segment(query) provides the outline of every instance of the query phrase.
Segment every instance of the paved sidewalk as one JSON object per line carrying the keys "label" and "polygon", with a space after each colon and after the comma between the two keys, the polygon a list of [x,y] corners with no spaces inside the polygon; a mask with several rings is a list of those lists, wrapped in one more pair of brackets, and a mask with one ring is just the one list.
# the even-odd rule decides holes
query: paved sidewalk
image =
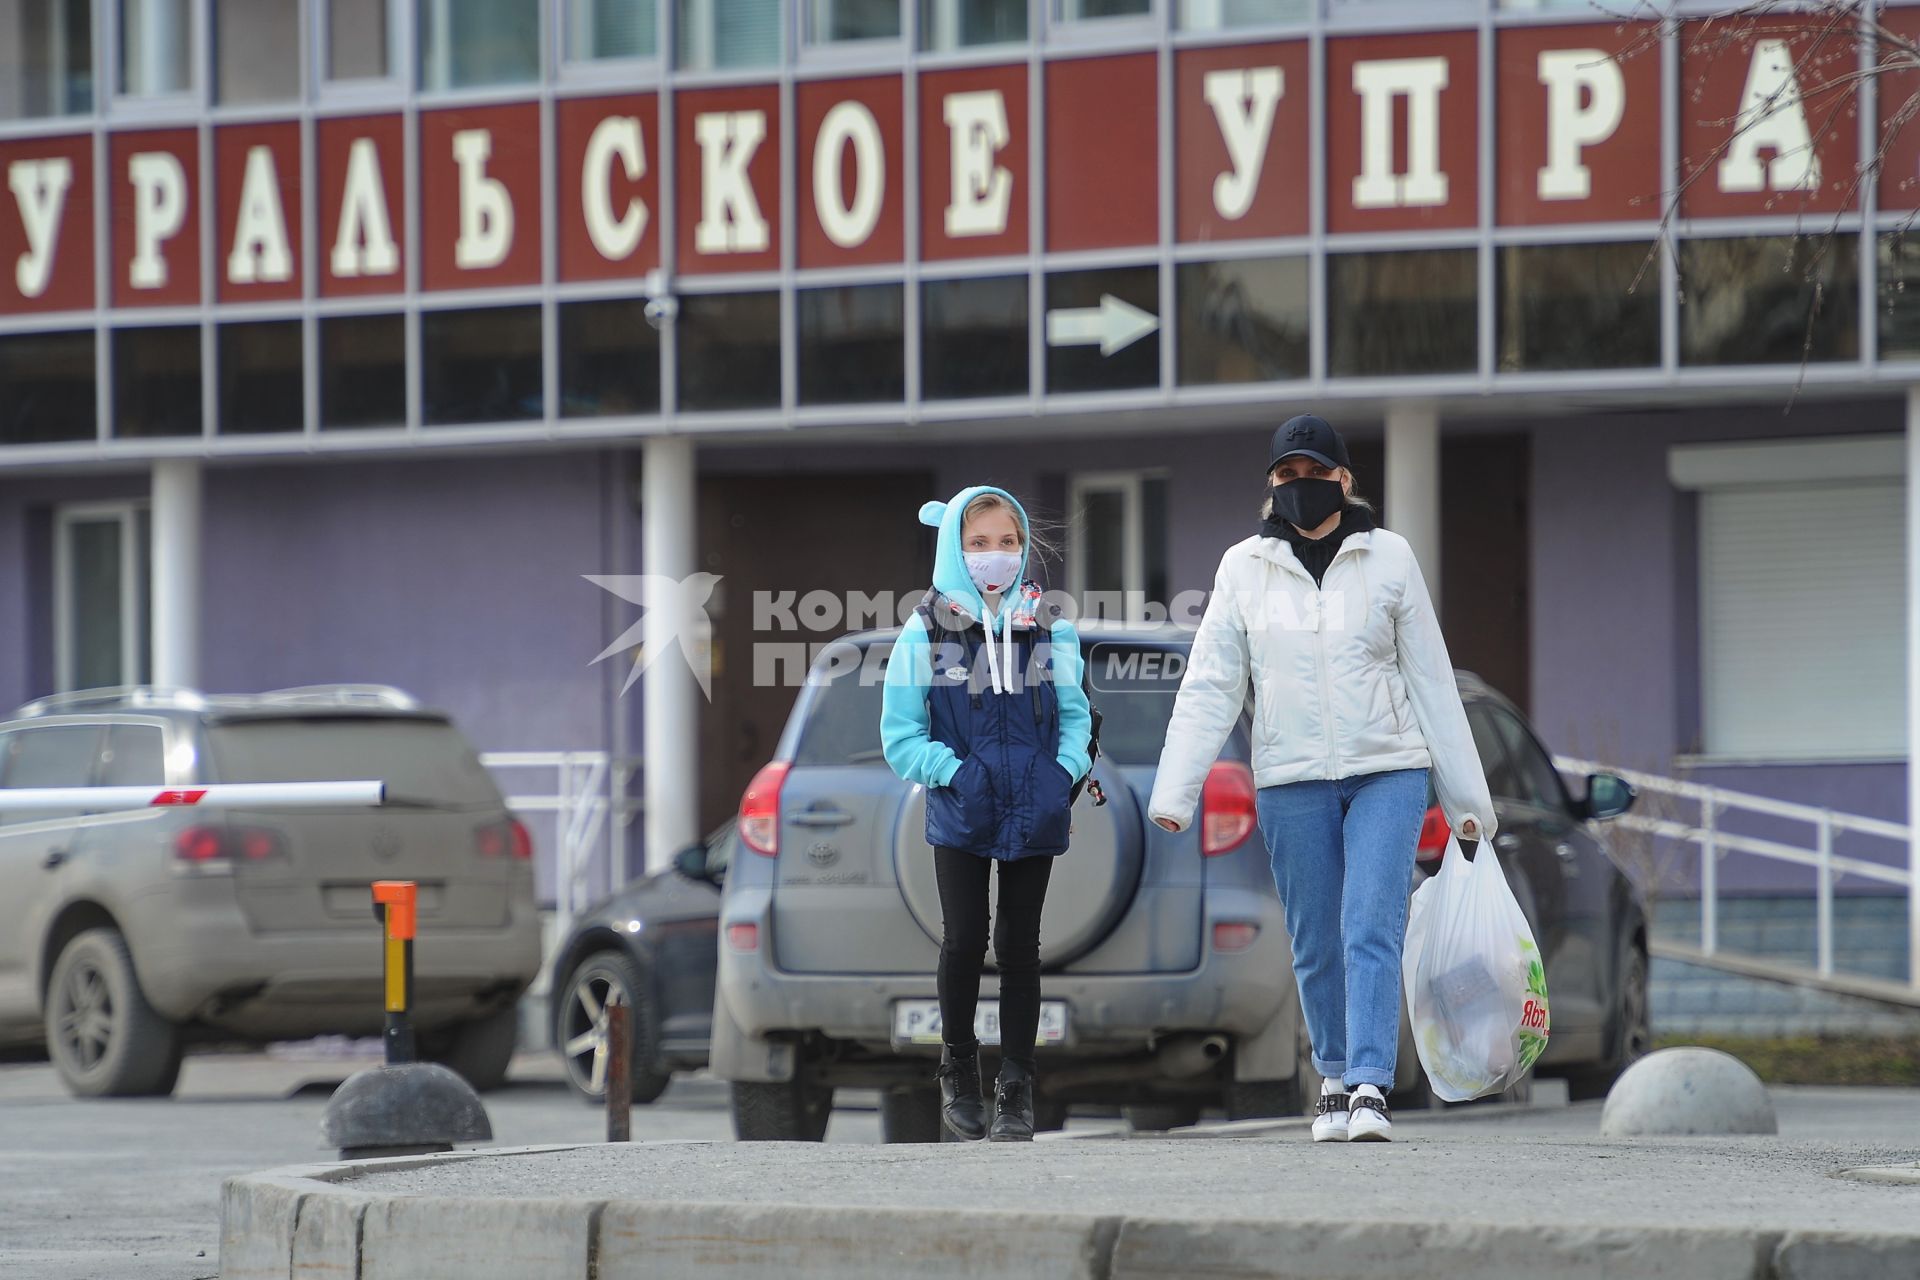
{"label": "paved sidewalk", "polygon": [[1920,1278],[1920,1182],[1868,1182],[1835,1176],[1865,1166],[1920,1170],[1920,1091],[1776,1090],[1780,1138],[1602,1140],[1598,1107],[1402,1116],[1392,1145],[1312,1146],[1298,1122],[1174,1139],[850,1148],[804,1144],[670,1144],[539,1149],[280,1171],[228,1184],[223,1280],[295,1274],[431,1277],[821,1276],[846,1277],[1071,1276],[1474,1277],[1872,1278]]}

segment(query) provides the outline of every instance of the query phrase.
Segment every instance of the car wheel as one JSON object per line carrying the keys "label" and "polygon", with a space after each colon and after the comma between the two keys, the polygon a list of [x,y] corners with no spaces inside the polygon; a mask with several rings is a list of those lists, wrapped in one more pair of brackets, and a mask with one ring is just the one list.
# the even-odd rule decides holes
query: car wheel
{"label": "car wheel", "polygon": [[1646,951],[1638,944],[1631,948],[1621,981],[1617,1042],[1612,1060],[1600,1066],[1569,1071],[1567,1077],[1570,1101],[1586,1101],[1605,1098],[1619,1074],[1652,1051],[1649,963]]}
{"label": "car wheel", "polygon": [[510,1005],[489,1016],[456,1026],[432,1059],[454,1070],[478,1093],[499,1089],[506,1081],[510,1062],[518,1041],[519,1021],[517,1005]]}
{"label": "car wheel", "polygon": [[905,1087],[882,1090],[880,1097],[880,1116],[883,1141],[887,1143],[936,1143],[943,1140],[944,1128],[941,1117],[941,1096],[937,1088]]}
{"label": "car wheel", "polygon": [[1297,1074],[1294,1079],[1283,1081],[1233,1081],[1226,1086],[1224,1101],[1227,1119],[1235,1120],[1293,1117],[1302,1114],[1307,1079]]}
{"label": "car wheel", "polygon": [[1042,1096],[1036,1096],[1035,1103],[1035,1132],[1056,1132],[1065,1128],[1069,1114],[1069,1103]]}
{"label": "car wheel", "polygon": [[1127,1105],[1122,1110],[1131,1128],[1138,1132],[1159,1132],[1191,1126],[1199,1122],[1202,1110],[1201,1104],[1195,1101]]}
{"label": "car wheel", "polygon": [[823,1141],[832,1111],[833,1092],[832,1087],[806,1082],[803,1067],[796,1070],[795,1079],[784,1082],[733,1082],[730,1087],[730,1103],[736,1138],[741,1141]]}
{"label": "car wheel", "polygon": [[50,980],[45,1017],[49,1054],[63,1083],[76,1096],[167,1096],[174,1091],[181,1065],[182,1048],[178,1028],[152,1009],[141,990],[124,937],[116,928],[98,928],[85,931],[68,941],[57,960]]}
{"label": "car wheel", "polygon": [[595,1105],[605,1102],[610,1053],[606,1007],[617,1000],[628,1007],[632,1049],[630,1083],[632,1102],[645,1105],[656,1100],[671,1083],[671,1073],[661,1059],[659,1011],[646,971],[639,962],[624,952],[608,950],[594,953],[578,964],[567,978],[556,1005],[555,1043],[564,1063],[569,1084],[581,1099]]}

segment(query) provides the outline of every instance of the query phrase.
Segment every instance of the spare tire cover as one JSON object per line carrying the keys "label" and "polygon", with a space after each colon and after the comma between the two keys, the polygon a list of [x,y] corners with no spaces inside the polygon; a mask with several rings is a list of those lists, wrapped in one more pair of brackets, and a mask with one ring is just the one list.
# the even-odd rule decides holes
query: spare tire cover
{"label": "spare tire cover", "polygon": [[[1131,905],[1140,881],[1143,843],[1138,806],[1127,784],[1104,769],[1096,769],[1110,802],[1098,807],[1085,791],[1074,805],[1069,850],[1055,858],[1041,924],[1042,967],[1054,970],[1085,955],[1106,938]],[[897,879],[909,910],[926,934],[937,943],[942,939],[942,917],[932,851],[926,841],[925,788],[915,784],[903,804],[894,843]]]}

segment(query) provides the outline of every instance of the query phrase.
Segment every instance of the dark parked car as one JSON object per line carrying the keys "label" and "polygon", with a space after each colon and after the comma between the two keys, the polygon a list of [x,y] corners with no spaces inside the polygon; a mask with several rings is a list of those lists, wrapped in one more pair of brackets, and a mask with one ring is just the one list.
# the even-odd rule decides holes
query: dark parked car
{"label": "dark parked car", "polygon": [[631,1075],[632,1100],[650,1104],[666,1089],[675,1071],[699,1070],[708,1062],[716,966],[716,937],[720,888],[737,834],[731,821],[700,844],[682,851],[673,868],[641,878],[580,916],[556,953],[552,967],[553,1041],[565,1064],[569,1083],[582,1098],[596,1102],[605,1098],[608,1054],[606,1007],[613,998],[629,1005],[634,1044]]}

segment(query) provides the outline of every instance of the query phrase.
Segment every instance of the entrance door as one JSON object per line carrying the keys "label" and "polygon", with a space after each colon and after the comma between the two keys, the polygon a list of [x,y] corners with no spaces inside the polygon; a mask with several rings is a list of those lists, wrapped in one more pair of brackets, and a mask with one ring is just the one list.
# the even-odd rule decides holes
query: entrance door
{"label": "entrance door", "polygon": [[810,592],[828,592],[840,611],[852,592],[917,597],[930,584],[935,531],[918,523],[917,510],[934,492],[931,473],[832,475],[702,476],[698,498],[701,569],[723,576],[707,608],[713,625],[713,700],[701,720],[701,831],[711,830],[737,809],[740,796],[756,770],[770,759],[798,691],[790,675],[795,664],[784,658],[756,678],[755,646],[804,644],[808,654],[843,631],[791,630],[780,623],[755,631],[755,599],[777,600],[789,611]]}

